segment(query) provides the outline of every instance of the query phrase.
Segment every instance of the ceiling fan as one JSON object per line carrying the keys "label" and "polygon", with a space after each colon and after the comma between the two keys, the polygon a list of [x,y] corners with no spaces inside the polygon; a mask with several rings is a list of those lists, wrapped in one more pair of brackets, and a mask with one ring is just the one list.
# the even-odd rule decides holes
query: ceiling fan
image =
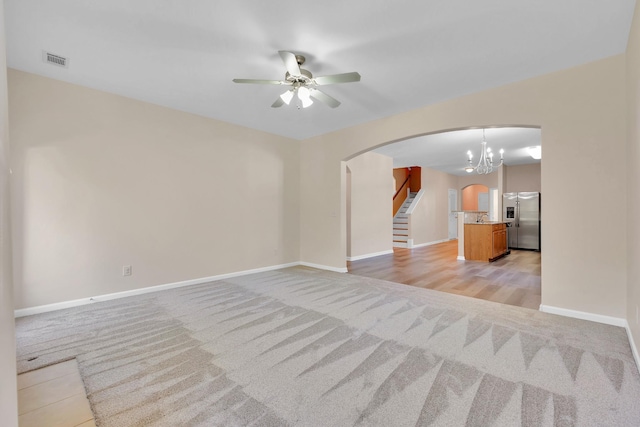
{"label": "ceiling fan", "polygon": [[296,94],[303,108],[305,108],[313,104],[313,98],[327,105],[332,108],[336,108],[340,105],[339,101],[316,88],[318,86],[341,83],[355,82],[360,81],[361,75],[356,72],[352,72],[319,77],[315,77],[307,70],[299,67],[305,63],[305,57],[286,51],[279,51],[279,54],[283,61],[287,71],[283,80],[234,79],[234,83],[264,84],[283,85],[291,86],[291,88],[282,94],[270,107],[277,108],[285,104],[289,104]]}

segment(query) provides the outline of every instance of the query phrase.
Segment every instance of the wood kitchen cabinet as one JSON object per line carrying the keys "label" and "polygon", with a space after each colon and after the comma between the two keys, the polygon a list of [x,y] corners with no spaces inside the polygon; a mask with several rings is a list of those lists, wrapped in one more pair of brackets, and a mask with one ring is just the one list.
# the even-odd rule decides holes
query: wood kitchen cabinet
{"label": "wood kitchen cabinet", "polygon": [[490,257],[494,259],[501,256],[507,252],[507,237],[506,224],[493,224],[492,231],[492,240],[493,246],[492,257]]}
{"label": "wood kitchen cabinet", "polygon": [[508,253],[506,224],[501,222],[492,222],[488,223],[468,223],[464,225],[464,251],[466,260],[493,261],[503,256]]}

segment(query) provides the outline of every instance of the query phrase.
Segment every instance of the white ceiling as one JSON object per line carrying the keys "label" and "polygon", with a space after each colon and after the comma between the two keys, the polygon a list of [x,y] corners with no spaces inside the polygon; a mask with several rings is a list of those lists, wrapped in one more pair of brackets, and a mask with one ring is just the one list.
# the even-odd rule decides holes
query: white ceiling
{"label": "white ceiling", "polygon": [[[477,166],[480,155],[483,129],[469,129],[435,134],[408,139],[381,147],[373,151],[394,158],[394,168],[416,166],[427,167],[455,175],[467,175],[464,169],[467,165],[467,151],[471,150],[473,157],[473,167]],[[499,150],[504,148],[504,164],[510,166],[541,163],[529,156],[528,147],[541,145],[541,130],[537,128],[488,128],[483,131],[488,145],[494,152],[494,165],[499,163]]]}
{"label": "white ceiling", "polygon": [[[4,0],[9,67],[297,139],[303,139],[469,93],[611,56],[625,51],[635,0],[482,0],[353,0],[297,1],[223,0],[108,0]],[[293,106],[276,109],[269,108],[283,90],[278,86],[241,85],[232,83],[232,78],[283,79],[285,70],[277,50],[287,50],[307,56],[305,67],[316,76],[355,71],[362,75],[362,82],[328,86],[323,90],[343,103],[335,110],[317,102],[308,109],[298,110]],[[42,49],[71,59],[68,70],[42,62]]]}

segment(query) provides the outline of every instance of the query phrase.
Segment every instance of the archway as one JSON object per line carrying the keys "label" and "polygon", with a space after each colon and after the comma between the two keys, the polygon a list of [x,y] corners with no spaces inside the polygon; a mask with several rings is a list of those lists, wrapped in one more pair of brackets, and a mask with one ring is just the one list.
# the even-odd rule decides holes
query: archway
{"label": "archway", "polygon": [[463,211],[489,211],[489,189],[486,185],[478,184],[471,184],[462,188],[462,202],[461,206]]}
{"label": "archway", "polygon": [[[502,199],[501,195],[505,190],[505,177],[504,168],[498,168],[493,174],[485,175],[464,172],[465,149],[457,149],[461,161],[457,164],[462,173],[457,177],[440,171],[426,169],[424,173],[427,184],[427,191],[424,197],[429,200],[429,205],[421,211],[425,215],[421,220],[412,222],[412,229],[420,228],[424,233],[421,239],[416,238],[406,247],[415,249],[424,246],[436,245],[450,240],[453,236],[449,236],[448,229],[448,204],[451,192],[457,192],[458,204],[464,211],[484,211],[490,213],[484,220],[497,220],[502,218],[501,205]],[[403,141],[395,141],[390,143],[380,145],[356,156],[352,156],[344,161],[344,170],[347,171],[347,165],[354,159],[361,160],[365,154],[370,157],[381,154],[376,151],[381,147],[396,144]],[[377,247],[375,252],[370,253],[370,257],[377,256],[392,252],[392,246],[385,248]],[[404,167],[395,163],[388,166],[389,186],[393,186],[393,179],[392,170],[397,167]],[[347,260],[359,262],[367,258],[367,254],[358,254],[358,256]],[[530,127],[523,128],[537,133],[539,142],[541,129]],[[365,163],[361,163],[359,167],[369,172],[373,171]],[[427,134],[427,136],[446,134],[450,131]],[[508,156],[513,153],[514,147],[506,151]],[[350,206],[351,199],[345,199],[345,205]],[[382,192],[382,197],[386,197],[388,192]],[[489,129],[502,129],[497,126]],[[505,130],[514,128],[505,126]],[[473,131],[478,128],[468,128]],[[383,259],[377,259],[384,264]],[[405,140],[416,139],[412,137]],[[422,208],[418,207],[416,213]]]}
{"label": "archway", "polygon": [[[455,191],[457,200],[456,205],[463,210],[479,210],[488,211],[490,220],[499,221],[502,215],[502,193],[507,192],[504,171],[506,167],[497,167],[494,173],[487,174],[467,173],[465,169],[468,151],[474,150],[478,158],[479,143],[485,136],[496,151],[501,148],[506,148],[505,156],[509,165],[523,163],[525,157],[530,162],[534,161],[527,155],[527,146],[540,144],[541,132],[540,127],[528,126],[495,126],[471,127],[460,129],[447,129],[440,132],[433,132],[380,144],[369,149],[346,157],[343,161],[345,165],[356,160],[360,161],[365,154],[371,158],[380,154],[390,156],[393,163],[386,166],[389,170],[418,167],[426,169],[421,179],[427,189],[423,196],[428,199],[429,207],[414,215],[414,218],[422,214],[426,220],[411,223],[412,234],[417,235],[408,239],[407,247],[412,247],[433,244],[455,238],[455,234],[449,233],[451,219],[450,204],[450,194]],[[391,251],[391,235],[377,234],[384,242],[376,241],[369,238],[378,232],[372,228],[369,232],[365,230],[359,234],[367,239],[366,245],[358,245],[362,250],[355,255],[360,258],[377,255]],[[482,210],[477,207],[477,193],[474,197],[476,201],[473,206],[464,206],[462,189],[473,184],[477,184],[485,186],[481,196]],[[380,160],[373,160],[368,164],[362,161],[356,169],[369,174],[366,180],[367,184],[379,179],[380,167],[384,162]],[[372,227],[385,223],[387,216],[373,220],[368,214],[372,210],[367,207],[364,220]],[[386,198],[388,193],[383,189],[388,185],[383,181],[378,181],[378,197]],[[399,156],[389,155],[387,148],[402,145]],[[538,187],[540,187],[540,164],[538,163]],[[354,254],[350,251],[345,256],[352,260]],[[429,144],[440,145],[434,149],[429,149]],[[536,191],[529,188],[514,191]],[[368,203],[375,196],[370,193]],[[417,155],[405,155],[417,151]],[[433,182],[439,184],[434,190]],[[377,204],[385,205],[383,200]]]}

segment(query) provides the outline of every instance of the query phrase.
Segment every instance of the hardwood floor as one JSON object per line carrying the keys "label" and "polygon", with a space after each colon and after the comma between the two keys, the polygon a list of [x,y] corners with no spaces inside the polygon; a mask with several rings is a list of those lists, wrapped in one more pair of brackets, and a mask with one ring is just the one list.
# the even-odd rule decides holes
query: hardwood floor
{"label": "hardwood floor", "polygon": [[446,292],[527,308],[538,309],[541,301],[541,252],[513,250],[508,256],[491,263],[472,261],[457,261],[457,240],[447,242],[415,249],[394,248],[394,253],[347,263],[348,273],[362,276],[376,278]]}
{"label": "hardwood floor", "polygon": [[51,426],[62,427],[95,427],[94,419],[80,374],[76,360],[71,360],[21,374],[17,376],[18,394],[19,427],[47,427]]}

